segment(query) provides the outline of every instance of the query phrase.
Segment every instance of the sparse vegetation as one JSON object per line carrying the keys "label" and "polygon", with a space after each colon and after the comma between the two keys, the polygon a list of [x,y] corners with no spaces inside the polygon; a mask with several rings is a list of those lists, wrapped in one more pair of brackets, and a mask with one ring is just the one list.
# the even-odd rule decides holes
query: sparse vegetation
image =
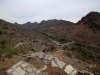
{"label": "sparse vegetation", "polygon": [[24,40],[21,40],[21,42],[24,42]]}
{"label": "sparse vegetation", "polygon": [[6,40],[1,40],[0,43],[1,45],[5,45],[6,44]]}
{"label": "sparse vegetation", "polygon": [[34,52],[36,50],[33,48],[30,50]]}
{"label": "sparse vegetation", "polygon": [[66,42],[67,40],[63,38],[61,38],[60,37],[59,42]]}
{"label": "sparse vegetation", "polygon": [[10,46],[6,44],[6,45],[1,46],[0,51],[0,56],[7,55],[5,56],[10,56],[18,51],[18,49]]}

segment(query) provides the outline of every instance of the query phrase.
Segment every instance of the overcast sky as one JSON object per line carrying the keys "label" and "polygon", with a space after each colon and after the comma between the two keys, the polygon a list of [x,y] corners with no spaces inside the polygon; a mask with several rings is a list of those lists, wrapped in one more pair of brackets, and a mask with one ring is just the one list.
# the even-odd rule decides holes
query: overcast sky
{"label": "overcast sky", "polygon": [[91,11],[95,11],[100,12],[100,0],[0,0],[0,19],[2,19],[12,23],[17,22],[21,24],[27,22],[27,21],[34,22],[39,22],[43,20],[56,19],[61,19],[69,21],[76,22],[82,18],[84,16]]}

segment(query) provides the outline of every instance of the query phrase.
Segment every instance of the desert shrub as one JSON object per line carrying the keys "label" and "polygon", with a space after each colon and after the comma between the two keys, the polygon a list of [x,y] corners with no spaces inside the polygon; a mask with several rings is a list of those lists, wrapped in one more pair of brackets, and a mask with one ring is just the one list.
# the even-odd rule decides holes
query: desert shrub
{"label": "desert shrub", "polygon": [[5,45],[6,44],[6,40],[1,40],[0,43],[1,45]]}
{"label": "desert shrub", "polygon": [[66,42],[66,39],[62,38],[61,39],[60,37],[59,42]]}
{"label": "desert shrub", "polygon": [[71,50],[76,51],[83,57],[85,58],[89,58],[87,56],[87,54],[86,50],[79,46],[73,46],[72,45]]}
{"label": "desert shrub", "polygon": [[34,52],[36,50],[33,48],[30,50]]}
{"label": "desert shrub", "polygon": [[76,50],[76,48],[77,47],[73,46],[72,45],[71,50]]}
{"label": "desert shrub", "polygon": [[19,41],[22,42],[24,42],[24,40]]}
{"label": "desert shrub", "polygon": [[6,44],[7,45],[3,45],[3,48],[0,48],[0,56],[3,56],[1,55],[6,54],[6,56],[8,56],[14,54],[18,51],[18,49],[10,46]]}

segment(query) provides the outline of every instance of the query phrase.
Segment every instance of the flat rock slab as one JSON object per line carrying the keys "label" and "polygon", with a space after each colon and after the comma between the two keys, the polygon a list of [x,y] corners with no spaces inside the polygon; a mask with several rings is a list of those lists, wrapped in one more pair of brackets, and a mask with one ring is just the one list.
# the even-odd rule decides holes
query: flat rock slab
{"label": "flat rock slab", "polygon": [[20,65],[24,62],[22,61],[19,62],[13,66],[12,65],[12,69],[14,69],[14,70]]}
{"label": "flat rock slab", "polygon": [[66,66],[65,70],[64,70],[68,75],[71,74],[74,70],[74,69],[71,65],[67,65],[69,66]]}
{"label": "flat rock slab", "polygon": [[52,67],[58,67],[56,63],[52,60]]}
{"label": "flat rock slab", "polygon": [[19,67],[11,73],[14,75],[25,75],[26,72]]}
{"label": "flat rock slab", "polygon": [[77,74],[77,70],[76,69],[69,75],[76,75]]}
{"label": "flat rock slab", "polygon": [[58,67],[62,69],[65,65],[65,63],[59,60],[55,60],[57,61],[57,65],[60,66]]}

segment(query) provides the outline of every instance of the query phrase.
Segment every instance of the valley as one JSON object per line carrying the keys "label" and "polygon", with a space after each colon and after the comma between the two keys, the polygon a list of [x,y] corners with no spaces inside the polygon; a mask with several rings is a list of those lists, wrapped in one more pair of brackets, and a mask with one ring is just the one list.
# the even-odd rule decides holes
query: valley
{"label": "valley", "polygon": [[[43,53],[43,55],[49,55],[55,58],[57,57],[59,60],[67,64],[73,66],[76,70],[77,68],[77,74],[72,74],[75,75],[99,75],[100,73],[100,13],[98,12],[91,12],[89,13],[76,23],[71,22],[69,21],[53,19],[51,20],[44,20],[39,23],[35,22],[34,23],[28,22],[24,24],[18,24],[17,22],[13,24],[0,19],[0,75],[6,75],[5,72],[8,69],[12,66],[20,61],[24,61],[29,63],[32,64],[32,62],[39,62],[35,60],[41,60],[40,58],[35,59],[35,55],[33,58],[31,55],[32,54],[41,52],[40,55]],[[48,69],[42,72],[44,72],[49,71],[47,72],[51,74],[45,74],[48,75],[69,75],[64,72],[63,72],[56,68],[57,72],[55,70],[53,74],[50,70],[50,69]],[[35,64],[35,63],[33,64],[38,66],[39,63]],[[51,70],[54,69],[54,68],[50,66],[51,69]],[[52,59],[50,63],[55,60]],[[39,56],[39,54],[37,55]],[[44,73],[43,75],[45,75]]]}

